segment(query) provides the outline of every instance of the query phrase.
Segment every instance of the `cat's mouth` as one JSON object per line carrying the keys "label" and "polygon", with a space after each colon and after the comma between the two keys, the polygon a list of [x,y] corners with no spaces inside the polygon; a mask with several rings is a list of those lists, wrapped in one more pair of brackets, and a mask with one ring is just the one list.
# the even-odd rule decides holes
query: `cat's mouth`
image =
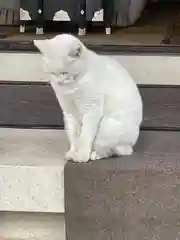
{"label": "cat's mouth", "polygon": [[54,73],[55,72],[51,73],[51,77],[52,75],[54,79],[59,85],[63,84],[68,80],[69,76],[68,72],[62,72]]}
{"label": "cat's mouth", "polygon": [[56,73],[51,73],[51,75],[56,83],[59,85],[69,84],[73,83],[77,76],[78,75],[72,75],[68,72],[65,71],[61,72],[54,74]]}
{"label": "cat's mouth", "polygon": [[73,81],[73,76],[72,76],[67,72],[61,72],[60,74],[60,78],[58,82],[59,85],[67,84],[71,84]]}
{"label": "cat's mouth", "polygon": [[63,76],[67,76],[68,74],[68,72],[61,72],[60,75]]}

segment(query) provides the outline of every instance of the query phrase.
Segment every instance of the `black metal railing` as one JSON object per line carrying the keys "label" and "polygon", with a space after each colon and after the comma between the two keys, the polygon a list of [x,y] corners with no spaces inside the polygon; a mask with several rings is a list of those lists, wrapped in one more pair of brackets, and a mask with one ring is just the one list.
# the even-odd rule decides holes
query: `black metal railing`
{"label": "black metal railing", "polygon": [[[88,9],[87,8],[87,0],[79,0],[79,4],[78,4],[76,9],[72,10],[76,12],[77,12],[78,17],[74,20],[75,19],[71,19],[72,23],[74,21],[77,26],[78,24],[78,34],[80,35],[84,35],[86,34],[87,20],[86,14]],[[36,10],[35,19],[31,20],[35,20],[36,26],[36,34],[43,34],[44,32],[44,26],[47,19],[44,13],[44,9],[46,8],[46,0],[37,0],[36,5]],[[103,9],[104,11],[104,19],[105,33],[107,34],[111,34],[111,30],[113,13],[113,0],[102,0],[101,5],[101,9]],[[21,30],[25,32],[25,29],[23,21],[21,21]],[[34,2],[30,0],[27,1],[28,2],[29,1],[28,6],[26,10],[28,11],[28,7],[32,4],[34,4]],[[59,4],[59,9],[57,10],[61,10],[61,3],[63,2],[59,1],[61,2],[55,4],[57,9],[57,5]],[[58,0],[51,0],[52,2]],[[46,9],[47,13],[48,9]],[[65,1],[66,0],[61,0],[63,1]],[[30,15],[34,15],[34,12],[33,14]],[[32,11],[32,10],[33,9],[29,10]],[[96,9],[99,10],[101,10],[100,9]]]}
{"label": "black metal railing", "polygon": [[103,0],[104,17],[105,30],[107,35],[111,34],[112,21],[113,15],[113,8],[114,6],[113,1],[109,0]]}
{"label": "black metal railing", "polygon": [[78,29],[78,35],[85,35],[86,33],[86,0],[80,0],[79,7],[79,14]]}
{"label": "black metal railing", "polygon": [[43,34],[44,32],[43,28],[44,26],[44,19],[45,21],[44,16],[44,0],[38,0],[37,5],[37,11],[36,15],[37,13],[36,22],[36,34]]}

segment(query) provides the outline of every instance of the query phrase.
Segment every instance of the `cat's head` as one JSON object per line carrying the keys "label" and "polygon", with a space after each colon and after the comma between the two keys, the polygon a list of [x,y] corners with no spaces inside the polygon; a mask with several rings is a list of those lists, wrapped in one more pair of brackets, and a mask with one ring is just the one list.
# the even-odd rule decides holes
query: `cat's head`
{"label": "cat's head", "polygon": [[60,34],[51,39],[39,40],[34,40],[34,45],[38,48],[42,55],[43,67],[45,72],[49,75],[51,79],[53,79],[60,84],[67,83],[73,81],[73,79],[77,79],[74,77],[77,76],[82,72],[85,67],[85,58],[87,49],[85,47],[81,41],[75,37],[71,35],[67,34]]}

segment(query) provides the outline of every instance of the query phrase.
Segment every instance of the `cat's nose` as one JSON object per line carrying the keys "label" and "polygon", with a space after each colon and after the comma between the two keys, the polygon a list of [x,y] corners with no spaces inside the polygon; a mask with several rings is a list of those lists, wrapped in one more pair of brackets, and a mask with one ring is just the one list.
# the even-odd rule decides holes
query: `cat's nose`
{"label": "cat's nose", "polygon": [[68,72],[61,72],[61,76],[62,75],[64,76],[68,74]]}

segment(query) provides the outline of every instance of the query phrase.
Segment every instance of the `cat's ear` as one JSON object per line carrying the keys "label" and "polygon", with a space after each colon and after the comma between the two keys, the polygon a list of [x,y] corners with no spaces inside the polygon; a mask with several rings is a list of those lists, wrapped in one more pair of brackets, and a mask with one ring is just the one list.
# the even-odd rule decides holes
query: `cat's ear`
{"label": "cat's ear", "polygon": [[74,59],[79,58],[81,56],[83,48],[81,44],[80,43],[75,46],[73,46],[73,49],[72,47],[69,53],[68,56]]}
{"label": "cat's ear", "polygon": [[49,43],[48,45],[49,41],[48,39],[46,40],[33,40],[33,42],[34,44],[41,53],[46,53],[49,48]]}

